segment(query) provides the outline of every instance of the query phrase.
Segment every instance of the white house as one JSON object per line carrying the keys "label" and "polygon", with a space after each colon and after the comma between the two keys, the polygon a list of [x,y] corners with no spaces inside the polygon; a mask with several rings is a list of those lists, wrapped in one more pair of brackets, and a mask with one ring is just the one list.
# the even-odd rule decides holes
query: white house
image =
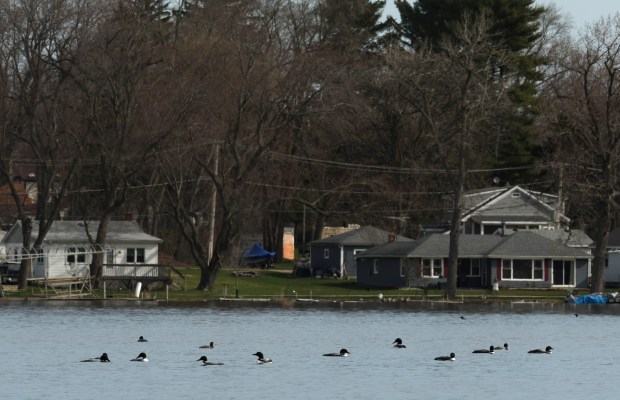
{"label": "white house", "polygon": [[[89,266],[95,253],[102,252],[106,254],[104,264],[136,265],[145,264],[158,264],[158,246],[163,240],[145,233],[135,221],[110,221],[105,247],[95,246],[89,240],[87,233],[87,227],[91,237],[95,237],[99,225],[98,221],[92,221],[87,224],[82,221],[55,221],[45,237],[40,249],[33,251],[24,251],[22,241],[22,227],[20,222],[16,223],[0,241],[0,247],[4,246],[9,260],[19,261],[25,257],[32,258],[32,278],[61,278],[75,276],[90,276]],[[32,243],[36,239],[38,232],[38,222],[34,222],[32,232]]]}

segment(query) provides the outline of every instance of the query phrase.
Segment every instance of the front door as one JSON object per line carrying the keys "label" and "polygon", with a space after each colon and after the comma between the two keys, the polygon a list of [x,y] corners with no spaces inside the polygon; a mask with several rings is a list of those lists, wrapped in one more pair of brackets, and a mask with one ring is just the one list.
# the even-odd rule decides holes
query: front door
{"label": "front door", "polygon": [[574,285],[573,280],[573,261],[557,260],[553,260],[553,280],[552,284],[556,286],[567,286]]}

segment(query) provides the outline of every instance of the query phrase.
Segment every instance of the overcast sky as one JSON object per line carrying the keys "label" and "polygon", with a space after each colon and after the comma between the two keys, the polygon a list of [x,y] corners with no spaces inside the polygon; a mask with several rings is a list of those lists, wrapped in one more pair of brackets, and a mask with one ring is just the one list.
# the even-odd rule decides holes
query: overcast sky
{"label": "overcast sky", "polygon": [[[544,5],[555,3],[563,14],[568,15],[571,19],[575,29],[580,30],[584,24],[594,22],[604,16],[613,15],[620,11],[620,0],[614,0],[538,0],[537,3]],[[387,0],[386,7],[386,13],[393,15],[397,13],[393,0]]]}

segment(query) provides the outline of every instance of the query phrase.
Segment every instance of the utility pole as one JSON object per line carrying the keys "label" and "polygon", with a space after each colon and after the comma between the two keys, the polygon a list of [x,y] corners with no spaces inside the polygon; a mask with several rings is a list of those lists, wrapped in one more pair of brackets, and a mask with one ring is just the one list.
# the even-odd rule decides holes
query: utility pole
{"label": "utility pole", "polygon": [[303,208],[303,213],[302,232],[302,253],[305,254],[306,248],[305,250],[306,236],[306,206],[304,203]]}
{"label": "utility pole", "polygon": [[563,166],[564,165],[560,164],[559,171],[559,175],[558,198],[558,202],[556,208],[556,219],[555,221],[556,225],[556,229],[561,229],[561,216],[564,212],[563,203]]}

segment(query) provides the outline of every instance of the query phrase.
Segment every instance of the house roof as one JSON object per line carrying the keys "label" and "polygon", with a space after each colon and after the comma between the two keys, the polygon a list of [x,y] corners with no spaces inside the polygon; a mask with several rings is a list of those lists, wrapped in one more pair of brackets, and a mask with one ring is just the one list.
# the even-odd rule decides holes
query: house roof
{"label": "house roof", "polygon": [[[330,244],[347,245],[356,245],[373,246],[389,242],[390,233],[381,229],[368,225],[351,231],[310,242],[310,245]],[[412,239],[398,235],[396,237],[396,241],[412,241]]]}
{"label": "house roof", "polygon": [[[580,258],[589,257],[586,250],[568,247],[562,242],[555,241],[530,231],[518,231],[505,236],[464,234],[459,236],[459,258],[528,258],[532,257],[573,258]],[[399,257],[418,258],[449,257],[450,235],[431,234],[413,242],[404,242],[397,245],[391,244],[375,247],[357,255],[357,258],[382,258]]]}
{"label": "house roof", "polygon": [[487,253],[487,257],[494,258],[500,258],[509,256],[515,258],[543,257],[560,258],[580,258],[589,257],[587,250],[570,247],[560,242],[546,238],[533,231],[518,231],[510,235],[505,236],[501,242]]}
{"label": "house roof", "polygon": [[415,243],[419,241],[407,240],[409,241],[396,241],[387,243],[373,247],[365,251],[357,253],[354,258],[373,258],[396,257],[407,257]]}
{"label": "house roof", "polygon": [[[519,186],[514,186],[495,190],[484,190],[464,194],[464,210],[462,222],[471,218],[481,222],[496,222],[500,221],[525,222],[553,222],[558,202],[558,196],[524,189]],[[564,221],[570,220],[560,213],[560,218]]]}
{"label": "house roof", "polygon": [[592,239],[582,230],[576,229],[569,230],[557,229],[552,230],[533,230],[529,231],[544,237],[564,244],[570,247],[590,247],[594,243]]}
{"label": "house roof", "polygon": [[[499,243],[502,238],[496,235],[474,235],[470,234],[466,235],[462,234],[459,240],[459,257],[481,258],[485,256],[488,249]],[[429,235],[424,242],[410,253],[410,257],[449,257],[450,235]]]}
{"label": "house roof", "polygon": [[[145,233],[139,225],[134,221],[110,221],[106,241],[112,243],[118,242],[141,243],[161,243],[162,239],[156,237]],[[44,240],[44,243],[82,243],[88,241],[85,231],[85,226],[83,221],[54,221]],[[21,222],[17,222],[2,240],[1,243],[14,242],[21,242]],[[99,224],[99,221],[91,221],[88,225],[89,233],[95,238]],[[35,240],[38,234],[38,221],[33,222],[32,236],[32,240]]]}

